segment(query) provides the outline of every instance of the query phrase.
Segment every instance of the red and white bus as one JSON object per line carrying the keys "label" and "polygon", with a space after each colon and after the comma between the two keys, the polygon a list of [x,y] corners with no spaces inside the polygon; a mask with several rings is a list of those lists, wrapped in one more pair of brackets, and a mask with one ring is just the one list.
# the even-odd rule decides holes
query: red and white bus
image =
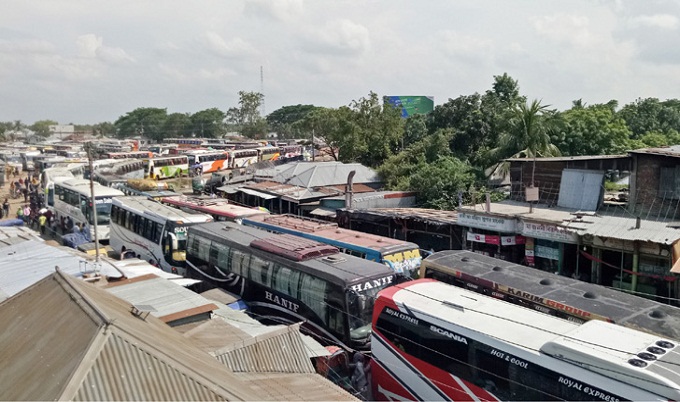
{"label": "red and white bus", "polygon": [[102,158],[107,159],[123,159],[134,158],[136,159],[151,158],[154,156],[152,152],[148,151],[135,151],[131,152],[107,152],[102,154]]}
{"label": "red and white bus", "polygon": [[178,195],[174,196],[161,198],[161,203],[178,208],[184,211],[193,211],[198,212],[212,216],[215,221],[235,221],[241,219],[258,215],[268,215],[267,212],[257,209],[231,204],[228,200],[220,198],[213,198],[209,196],[191,196]]}
{"label": "red and white bus", "polygon": [[680,347],[677,341],[599,320],[577,323],[552,316],[430,279],[421,279],[386,288],[378,294],[374,307],[371,344],[372,355],[373,398],[379,400],[485,400],[598,400],[602,401],[639,400],[680,400]]}

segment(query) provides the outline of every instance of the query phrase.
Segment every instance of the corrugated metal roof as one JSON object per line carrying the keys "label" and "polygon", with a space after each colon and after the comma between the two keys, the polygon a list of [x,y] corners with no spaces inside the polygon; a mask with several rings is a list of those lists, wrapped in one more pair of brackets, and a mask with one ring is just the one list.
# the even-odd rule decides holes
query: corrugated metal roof
{"label": "corrugated metal roof", "polygon": [[656,221],[640,220],[640,228],[636,230],[636,217],[597,216],[592,217],[588,217],[588,221],[593,221],[583,225],[584,230],[580,234],[587,234],[600,237],[604,237],[623,240],[636,240],[669,245],[680,239],[680,230],[669,227],[664,223]]}
{"label": "corrugated metal roof", "polygon": [[315,373],[306,349],[306,345],[299,333],[300,324],[281,327],[273,331],[233,344],[212,352],[217,359],[235,372],[261,372],[284,373]]}
{"label": "corrugated metal roof", "polygon": [[317,374],[313,374],[304,376],[295,374],[267,373],[256,374],[250,373],[236,374],[243,380],[250,384],[261,393],[266,395],[263,400],[290,401],[303,400],[314,401],[354,401],[358,399],[326,379]]}
{"label": "corrugated metal roof", "polygon": [[505,161],[516,162],[520,162],[533,163],[534,160],[538,162],[545,162],[582,161],[592,160],[615,159],[623,159],[628,158],[628,155],[584,155],[580,156],[575,156],[553,157],[524,158],[509,158]]}
{"label": "corrugated metal roof", "polygon": [[42,242],[43,241],[38,232],[28,227],[22,226],[15,226],[13,227],[0,227],[0,246],[4,245],[8,245],[20,243],[27,240],[34,240]]}
{"label": "corrugated metal roof", "polygon": [[115,295],[135,306],[150,306],[150,314],[168,323],[195,315],[202,314],[219,308],[207,299],[185,288],[178,284],[152,274],[148,274],[133,279],[110,283],[105,289]]}
{"label": "corrugated metal roof", "polygon": [[360,214],[380,216],[395,218],[405,218],[424,221],[435,225],[448,224],[457,224],[457,211],[449,211],[420,208],[372,208],[370,209],[355,209],[351,210],[345,209],[340,209],[343,211],[347,211],[351,214]]}
{"label": "corrugated metal roof", "polygon": [[644,148],[628,151],[632,154],[639,153],[659,155],[663,156],[676,157],[680,157],[680,145],[673,145],[675,146],[652,148]]}
{"label": "corrugated metal roof", "polygon": [[81,271],[85,266],[86,258],[53,246],[46,244],[41,240],[23,240],[14,244],[0,247],[0,301],[12,296],[18,293],[44,278],[55,272],[57,266],[64,272],[70,275],[80,275]]}
{"label": "corrugated metal roof", "polygon": [[341,162],[299,162],[290,164],[282,165],[273,176],[272,181],[294,185],[306,188],[319,187],[346,183],[348,175],[352,171],[356,172],[353,179],[353,183],[378,183],[382,181],[375,171],[358,163],[344,164]]}
{"label": "corrugated metal roof", "polygon": [[0,380],[0,399],[7,400],[99,399],[112,400],[160,400],[164,399],[199,400],[233,399],[242,400],[261,400],[267,395],[254,390],[213,358],[152,315],[143,319],[131,314],[131,305],[109,293],[57,271],[25,291],[0,304],[0,325],[3,329],[0,346],[3,351],[3,365],[13,370],[4,370]]}

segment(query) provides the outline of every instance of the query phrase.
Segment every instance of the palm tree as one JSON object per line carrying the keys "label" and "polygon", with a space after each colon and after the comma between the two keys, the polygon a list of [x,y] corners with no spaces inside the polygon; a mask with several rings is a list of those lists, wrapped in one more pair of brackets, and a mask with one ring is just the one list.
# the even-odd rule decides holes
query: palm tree
{"label": "palm tree", "polygon": [[[541,105],[540,100],[534,100],[529,104],[522,103],[515,107],[508,122],[508,129],[500,134],[498,147],[490,152],[500,160],[507,158],[533,158],[531,186],[534,186],[535,165],[537,157],[548,157],[561,155],[559,149],[551,143],[550,132],[556,127],[556,121],[552,118],[553,112],[548,109],[549,105]],[[494,172],[502,172],[506,175],[509,167],[507,163],[499,162]]]}

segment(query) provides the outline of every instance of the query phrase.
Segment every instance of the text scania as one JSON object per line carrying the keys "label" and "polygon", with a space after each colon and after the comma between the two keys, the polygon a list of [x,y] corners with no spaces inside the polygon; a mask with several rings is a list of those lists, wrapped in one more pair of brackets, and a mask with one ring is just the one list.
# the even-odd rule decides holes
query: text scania
{"label": "text scania", "polygon": [[466,338],[454,333],[448,331],[438,327],[431,325],[430,330],[436,333],[447,337],[458,342],[463,343],[467,345],[467,340]]}
{"label": "text scania", "polygon": [[576,381],[566,377],[560,376],[558,382],[570,388],[573,388],[581,391],[588,396],[587,400],[600,400],[610,402],[618,402],[621,400],[616,396],[604,393],[597,389],[595,389]]}
{"label": "text scania", "polygon": [[270,301],[294,312],[297,312],[299,308],[299,305],[290,301],[273,294],[269,291],[265,291],[265,298]]}
{"label": "text scania", "polygon": [[351,289],[358,293],[368,290],[376,288],[382,288],[392,283],[394,277],[390,276],[387,277],[376,279],[363,283],[352,285]]}

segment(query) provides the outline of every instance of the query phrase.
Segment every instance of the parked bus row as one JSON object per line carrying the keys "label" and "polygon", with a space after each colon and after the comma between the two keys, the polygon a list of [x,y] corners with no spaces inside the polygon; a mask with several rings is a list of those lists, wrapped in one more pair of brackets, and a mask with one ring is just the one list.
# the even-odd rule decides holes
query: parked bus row
{"label": "parked bus row", "polygon": [[336,223],[287,214],[282,215],[259,215],[246,218],[242,220],[243,225],[254,227],[275,233],[286,233],[317,241],[334,246],[344,253],[385,264],[399,274],[408,277],[416,277],[422,260],[421,254],[417,244],[410,242],[348,229],[340,228]]}
{"label": "parked bus row", "polygon": [[464,250],[448,250],[435,253],[424,260],[420,268],[420,277],[433,279],[545,313],[579,323],[594,319],[607,321],[674,339],[680,339],[680,308],[675,307],[621,291],[567,277],[557,275]]}
{"label": "parked bus row", "polygon": [[[195,212],[190,213],[140,197],[117,197],[112,200],[111,247],[155,262],[164,269],[200,279],[239,295],[247,302],[253,315],[270,322],[304,322],[303,328],[325,344],[336,344],[351,352],[372,350],[373,358],[373,398],[388,400],[472,399],[485,400],[623,400],[677,399],[680,394],[679,354],[675,337],[641,332],[599,320],[583,323],[566,320],[430,279],[402,282],[393,270],[382,264],[339,252],[337,248],[317,241],[287,234],[274,234],[232,222],[211,222],[213,217]],[[422,266],[427,269],[429,260],[451,252],[439,252],[425,259]],[[597,315],[597,302],[587,307]],[[372,315],[372,331],[367,325]]]}

